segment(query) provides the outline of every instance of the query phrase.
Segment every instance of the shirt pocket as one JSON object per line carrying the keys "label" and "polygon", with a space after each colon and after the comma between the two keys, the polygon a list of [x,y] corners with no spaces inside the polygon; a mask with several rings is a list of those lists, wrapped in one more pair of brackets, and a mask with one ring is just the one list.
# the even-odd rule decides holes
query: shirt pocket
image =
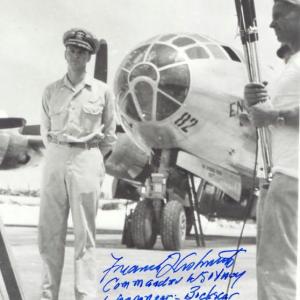
{"label": "shirt pocket", "polygon": [[82,104],[81,122],[83,129],[87,132],[92,132],[97,131],[97,127],[100,127],[102,118],[102,115],[104,107],[104,103],[101,99],[95,100],[97,101],[91,100],[86,102]]}
{"label": "shirt pocket", "polygon": [[83,112],[89,115],[97,115],[102,114],[103,108],[103,106],[102,101],[98,100],[100,101],[90,101],[86,103],[83,104],[82,108]]}

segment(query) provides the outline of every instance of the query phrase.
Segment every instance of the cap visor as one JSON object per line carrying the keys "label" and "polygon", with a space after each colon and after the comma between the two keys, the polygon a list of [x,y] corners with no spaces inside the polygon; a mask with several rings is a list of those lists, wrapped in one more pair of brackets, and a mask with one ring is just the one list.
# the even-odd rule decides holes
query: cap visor
{"label": "cap visor", "polygon": [[93,53],[93,50],[91,46],[87,43],[83,41],[73,40],[72,39],[68,40],[65,44],[66,46],[71,45],[72,45],[82,48],[86,50],[88,50],[88,51]]}

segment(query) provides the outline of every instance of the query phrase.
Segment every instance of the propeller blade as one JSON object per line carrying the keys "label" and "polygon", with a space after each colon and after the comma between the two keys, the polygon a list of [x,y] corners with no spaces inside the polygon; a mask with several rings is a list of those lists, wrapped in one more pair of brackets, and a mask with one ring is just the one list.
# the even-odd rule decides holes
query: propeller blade
{"label": "propeller blade", "polygon": [[99,48],[96,54],[95,65],[94,74],[94,78],[95,78],[104,82],[107,82],[108,64],[108,51],[107,44],[106,40],[102,39],[101,38]]}
{"label": "propeller blade", "polygon": [[0,129],[6,129],[17,128],[25,126],[26,122],[26,120],[22,118],[0,118]]}

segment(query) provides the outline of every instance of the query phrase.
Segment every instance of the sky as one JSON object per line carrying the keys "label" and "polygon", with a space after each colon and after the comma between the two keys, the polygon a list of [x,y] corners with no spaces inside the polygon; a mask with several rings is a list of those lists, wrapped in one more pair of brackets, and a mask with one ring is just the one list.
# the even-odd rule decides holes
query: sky
{"label": "sky", "polygon": [[[5,110],[9,116],[27,118],[27,124],[34,124],[39,123],[40,114],[41,96],[46,85],[62,77],[66,71],[66,63],[64,57],[64,46],[62,42],[62,36],[64,32],[73,27],[83,27],[94,33],[97,37],[106,39],[108,43],[109,76],[108,83],[113,86],[114,75],[123,58],[139,43],[161,33],[180,32],[188,32],[204,34],[222,42],[241,49],[234,4],[234,0],[83,0],[1,0],[0,23],[0,109]],[[269,26],[271,19],[272,0],[256,0],[256,9],[260,40],[258,46],[261,64],[271,66],[276,70],[281,62],[275,57],[275,52],[279,45],[272,30]],[[88,72],[93,72],[93,59],[89,65]]]}

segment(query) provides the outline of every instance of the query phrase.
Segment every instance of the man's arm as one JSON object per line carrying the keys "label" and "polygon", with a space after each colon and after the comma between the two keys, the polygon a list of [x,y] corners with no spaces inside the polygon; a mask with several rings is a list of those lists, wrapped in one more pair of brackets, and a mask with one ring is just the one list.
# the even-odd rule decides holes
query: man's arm
{"label": "man's arm", "polygon": [[298,128],[299,124],[299,106],[288,109],[276,109],[271,105],[267,91],[264,85],[257,83],[251,83],[245,86],[244,95],[246,108],[249,113],[250,119],[254,126],[258,127],[262,127],[272,125],[284,125],[293,127]]}
{"label": "man's arm", "polygon": [[298,129],[299,125],[299,106],[293,108],[284,110],[282,109],[278,110],[278,115],[279,121],[281,117],[283,122],[283,123],[288,126],[297,127]]}
{"label": "man's arm", "polygon": [[115,114],[114,97],[111,91],[107,90],[105,94],[105,106],[103,110],[102,118],[102,122],[104,126],[103,129],[104,138],[100,141],[99,146],[100,149],[103,155],[104,159],[108,156],[112,148],[115,143],[117,138],[115,133],[116,129],[116,119]]}
{"label": "man's arm", "polygon": [[41,119],[41,123],[40,127],[41,135],[43,142],[45,146],[46,147],[48,143],[47,135],[50,129],[51,123],[50,124],[49,109],[49,100],[50,94],[48,88],[46,88],[43,95],[42,100]]}
{"label": "man's arm", "polygon": [[249,108],[250,119],[256,127],[262,127],[272,125],[276,126],[277,125],[284,125],[293,127],[298,128],[299,124],[299,108],[297,107],[289,109],[276,109],[264,106],[264,105],[259,104]]}

